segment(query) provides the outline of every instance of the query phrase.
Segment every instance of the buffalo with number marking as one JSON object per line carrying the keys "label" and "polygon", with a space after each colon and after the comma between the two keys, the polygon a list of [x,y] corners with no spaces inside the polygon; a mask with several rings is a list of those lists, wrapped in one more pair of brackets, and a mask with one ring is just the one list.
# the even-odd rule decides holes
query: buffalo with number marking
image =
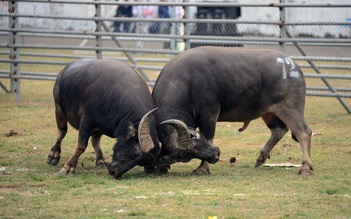
{"label": "buffalo with number marking", "polygon": [[117,178],[121,177],[125,172],[137,165],[146,166],[154,163],[160,151],[159,141],[157,135],[155,115],[151,113],[155,110],[154,103],[147,86],[142,77],[138,74],[126,63],[119,61],[106,59],[107,60],[81,59],[68,64],[59,74],[56,81],[53,92],[55,103],[55,112],[58,131],[58,137],[49,154],[47,160],[48,164],[56,165],[59,163],[61,154],[61,143],[67,132],[67,121],[76,129],[80,131],[73,155],[64,165],[60,171],[63,174],[71,174],[75,173],[79,156],[85,151],[90,137],[96,156],[96,165],[106,165],[100,145],[100,140],[102,135],[106,135],[112,138],[117,138],[117,142],[112,149],[114,150],[112,163],[108,168],[110,174]]}
{"label": "buffalo with number marking", "polygon": [[[293,138],[300,143],[302,150],[302,165],[298,173],[307,175],[312,173],[312,164],[310,156],[311,140],[311,130],[306,123],[304,117],[305,97],[306,89],[304,77],[298,66],[283,53],[271,50],[254,50],[239,48],[209,47],[198,47],[181,53],[168,62],[161,72],[155,85],[152,95],[158,108],[158,119],[162,121],[172,119],[180,120],[193,130],[198,127],[200,131],[204,136],[209,144],[213,144],[213,140],[217,121],[243,122],[244,126],[238,130],[243,132],[252,120],[262,118],[272,134],[261,150],[256,162],[255,167],[262,165],[270,157],[270,153],[273,148],[287,132],[291,130]],[[167,124],[159,127],[159,137],[162,144],[161,157],[173,153],[176,142],[173,138],[174,129]],[[211,172],[207,160],[202,160],[201,165],[193,172],[196,174]],[[184,149],[184,158],[189,159],[188,155]]]}

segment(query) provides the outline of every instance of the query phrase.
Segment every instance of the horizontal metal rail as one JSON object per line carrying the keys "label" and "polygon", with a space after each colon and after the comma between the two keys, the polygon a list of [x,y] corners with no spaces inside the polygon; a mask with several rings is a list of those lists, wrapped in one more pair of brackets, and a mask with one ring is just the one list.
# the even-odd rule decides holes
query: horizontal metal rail
{"label": "horizontal metal rail", "polygon": [[[332,69],[336,70],[334,69],[343,70],[347,70],[351,69],[351,64],[350,66],[342,65],[315,65],[320,69]],[[299,64],[299,67],[302,68],[310,68],[312,67],[308,64]]]}
{"label": "horizontal metal rail", "polygon": [[[35,53],[21,52],[21,56],[37,57],[54,58],[80,59],[83,58],[97,58],[94,56],[90,56],[68,55],[59,54],[41,53]],[[293,60],[309,60],[318,61],[339,62],[346,62],[351,61],[351,59],[346,58],[342,57],[329,57],[326,61],[325,57],[298,56],[294,56]],[[323,69],[333,69],[346,70],[351,69],[351,65],[317,65],[318,68]],[[156,62],[165,63],[169,61],[169,59],[165,58],[133,58],[138,62]],[[304,68],[310,68],[312,67],[308,64],[299,64],[299,67]],[[0,58],[0,62],[13,63],[18,61],[2,60]],[[112,58],[115,59],[123,61],[128,61],[128,59],[126,58],[114,58],[116,57]],[[0,50],[0,55],[9,55],[9,52],[1,52]],[[37,63],[40,64],[42,63]]]}
{"label": "horizontal metal rail", "polygon": [[[314,90],[325,91],[329,91],[329,88],[324,86],[307,86],[307,88],[306,86],[307,90]],[[334,89],[337,91],[340,92],[351,92],[351,88],[339,87],[338,87]]]}
{"label": "horizontal metal rail", "polygon": [[338,93],[334,93],[318,92],[306,92],[306,95],[309,96],[315,96],[328,97],[332,97],[347,98],[351,98],[351,94]]}
{"label": "horizontal metal rail", "polygon": [[[92,40],[96,40],[96,36],[88,35],[71,35],[61,34],[53,33],[55,34],[47,33],[34,33],[36,32],[30,33],[31,32],[24,33],[18,32],[18,34],[22,37],[42,37],[51,38],[72,39]],[[131,37],[126,37],[114,36],[117,38],[122,41],[142,41],[140,40],[147,42],[169,42],[172,40],[166,37],[158,37],[158,34],[154,34],[155,38],[147,38],[135,36]],[[111,36],[102,35],[102,40],[107,41],[114,41],[112,40],[111,40]],[[1,31],[0,33],[0,37],[1,35],[5,36],[7,34],[1,34]]]}
{"label": "horizontal metal rail", "polygon": [[54,45],[19,45],[14,47],[16,48],[31,49],[48,49],[69,50],[75,50],[96,51],[108,51],[121,52],[128,51],[126,52],[144,53],[148,53],[169,54],[177,54],[180,52],[176,50],[163,50],[159,49],[159,50],[154,49],[150,49],[130,48],[126,49],[126,48],[103,47],[86,46],[82,47],[76,46],[70,46],[64,45],[66,46]]}
{"label": "horizontal metal rail", "polygon": [[[281,45],[277,42],[267,42],[253,41],[255,40],[249,41],[241,41],[239,37],[238,40],[200,40],[194,39],[188,40],[192,43],[217,44],[235,44],[256,45]],[[118,40],[128,42],[140,42],[138,41],[147,42],[171,42],[171,38],[148,38],[136,37],[132,38],[122,37],[117,37]],[[300,45],[305,46],[313,46],[332,47],[336,48],[337,47],[351,47],[351,43],[341,43],[337,44],[333,43],[315,43],[311,44],[305,43],[300,43]],[[85,37],[81,36],[83,37],[74,37],[74,39],[85,39],[94,40],[95,38],[96,37],[91,37],[89,36]],[[101,38],[105,41],[113,41],[110,36]],[[9,48],[9,44],[0,44],[0,48]],[[61,35],[60,36],[56,35],[51,35],[51,37],[56,38],[60,37],[61,38],[66,38],[65,36]],[[176,41],[175,42],[179,43],[180,42],[184,42],[184,40],[180,39],[172,39]],[[289,46],[293,44],[292,42],[287,42],[285,43],[288,47]],[[37,35],[39,38],[39,36],[44,37],[48,37],[45,35]]]}
{"label": "horizontal metal rail", "polygon": [[[34,64],[51,65],[62,65],[64,66],[70,63],[68,60],[68,62],[52,61],[42,61],[24,60],[11,60],[11,61],[0,59],[0,64],[1,62],[6,63],[10,63],[27,64]],[[158,70],[158,71],[162,70],[162,67],[157,66],[139,65],[134,64],[130,64],[133,68],[137,69],[154,70]],[[20,73],[23,74],[23,72]]]}
{"label": "horizontal metal rail", "polygon": [[351,62],[351,57],[325,57],[309,56],[289,56],[294,60],[301,60],[308,61],[306,60],[315,61],[323,61],[344,62]]}
{"label": "horizontal metal rail", "polygon": [[[327,38],[287,38],[255,37],[239,37],[215,36],[211,36],[211,40],[216,40],[239,41],[243,41],[243,42],[256,40],[255,41],[282,43],[288,42],[317,43],[342,43],[351,44],[351,39]],[[155,38],[154,34],[131,33],[100,32],[76,31],[65,31],[54,30],[24,29],[16,28],[18,29],[12,28],[14,29],[8,28],[1,28],[0,31],[12,32],[19,33],[27,32],[28,33],[41,33],[54,34],[77,35],[81,35],[86,36],[84,35],[97,36],[114,36],[116,37],[121,36],[130,37],[151,38]],[[165,38],[189,40],[194,39],[199,39],[208,40],[208,36],[192,35],[181,35],[161,34],[157,34],[156,38]]]}
{"label": "horizontal metal rail", "polygon": [[[196,38],[196,35],[192,35],[195,37],[189,41],[192,43],[204,43],[209,44],[213,43],[224,44],[235,44],[258,45],[276,45],[280,43],[274,41],[278,38],[270,37],[265,37],[265,39],[270,38],[274,40],[267,42],[257,41],[253,40],[258,37],[250,37],[251,41],[249,40],[239,40],[243,37],[237,37],[239,38],[229,40],[199,39]],[[178,35],[171,35],[176,38],[171,39],[170,35],[166,35],[154,34],[154,38],[146,38],[143,36],[139,37],[135,34],[131,36],[116,36],[117,39],[121,41],[132,41],[155,42],[171,42],[173,39],[177,42],[184,42],[183,38]],[[87,35],[78,35],[52,34],[44,33],[46,34],[38,33],[31,33],[18,33],[22,37],[45,37],[71,39],[95,40],[96,38],[95,36]],[[351,47],[351,43],[340,43],[336,44],[332,42],[330,43],[322,42],[324,43],[300,43],[301,46],[320,46],[327,47],[325,46],[336,47]],[[102,40],[107,41],[113,41],[110,36],[102,36]],[[7,48],[10,46],[7,44],[0,44],[0,47]],[[288,46],[293,45],[293,42],[284,42]]]}
{"label": "horizontal metal rail", "polygon": [[[207,6],[226,7],[278,7],[276,8],[285,7],[296,7],[300,8],[311,7],[325,7],[329,8],[340,7],[351,7],[351,4],[340,4],[328,3],[320,4],[322,3],[317,4],[307,3],[300,4],[292,3],[275,3],[257,4],[253,4],[230,2],[230,4],[221,2],[157,2],[147,2],[141,1],[135,2],[131,1],[125,2],[119,2],[93,1],[63,0],[31,0],[31,2],[44,3],[64,3],[73,4],[96,5],[140,5],[157,6],[161,5],[170,6],[198,6],[203,7]],[[18,2],[28,2],[28,0],[15,0]],[[10,0],[3,0],[6,1],[12,1]]]}
{"label": "horizontal metal rail", "polygon": [[[39,15],[27,14],[17,14],[16,17],[23,18],[44,19],[67,20],[92,21],[90,22],[101,21],[107,21],[111,22],[115,21],[132,22],[136,22],[149,23],[153,22],[162,23],[207,23],[235,24],[246,24],[269,25],[279,25],[283,24],[279,21],[267,21],[253,20],[231,19],[187,19],[181,18],[183,19],[167,18],[147,18],[149,19],[142,18],[138,18],[132,17],[134,18],[122,17],[89,17],[67,16],[63,16],[43,15],[37,14]],[[318,25],[322,25],[341,26],[339,25],[351,26],[351,21],[334,21],[304,22],[288,21],[283,23],[286,26],[301,26]],[[0,13],[0,16],[7,17],[12,17],[12,14],[4,13]]]}
{"label": "horizontal metal rail", "polygon": [[[21,75],[19,76],[11,76],[10,78],[10,72],[2,71],[0,71],[0,78],[9,79],[15,79],[28,80],[32,80],[51,81],[55,81],[57,77],[57,73],[51,73],[33,72],[21,72]],[[147,82],[146,83],[150,86],[154,86],[155,82],[155,80],[151,80]]]}
{"label": "horizontal metal rail", "polygon": [[[93,56],[87,56],[69,55],[52,54],[46,53],[29,53],[23,52],[22,51],[21,56],[38,57],[43,57],[48,58],[46,57],[55,58],[61,58],[76,59],[87,58],[91,58],[95,59],[97,57]],[[135,61],[142,62],[153,62],[153,63],[157,62],[164,63],[169,61],[169,59],[165,58],[134,58]],[[128,61],[128,59],[126,58],[120,57],[122,58],[111,57],[111,59],[119,60],[124,61]],[[1,63],[1,58],[0,61]],[[3,59],[2,61],[4,61]],[[39,62],[38,64],[40,64]]]}
{"label": "horizontal metal rail", "polygon": [[303,75],[307,78],[319,78],[336,79],[351,79],[351,75],[347,75],[331,74],[305,74]]}

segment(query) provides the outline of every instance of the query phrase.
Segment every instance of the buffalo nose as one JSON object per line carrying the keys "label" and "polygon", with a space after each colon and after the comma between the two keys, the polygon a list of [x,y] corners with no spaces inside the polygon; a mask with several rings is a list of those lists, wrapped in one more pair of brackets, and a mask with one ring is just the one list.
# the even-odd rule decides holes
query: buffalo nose
{"label": "buffalo nose", "polygon": [[220,152],[221,153],[219,148],[217,147],[213,148],[216,150],[218,158],[220,156]]}
{"label": "buffalo nose", "polygon": [[117,174],[119,175],[115,174],[114,177],[116,180],[121,179],[121,176],[124,174]]}
{"label": "buffalo nose", "polygon": [[113,168],[109,167],[108,170],[109,174],[115,178],[116,179],[120,179],[123,174],[119,173],[118,172],[116,169],[117,168]]}
{"label": "buffalo nose", "polygon": [[107,166],[108,171],[111,176],[115,176],[116,172],[116,165],[113,164],[115,163],[111,163],[111,164]]}
{"label": "buffalo nose", "polygon": [[108,167],[108,171],[111,176],[114,176],[115,175],[115,171],[109,168]]}
{"label": "buffalo nose", "polygon": [[218,162],[220,157],[220,150],[221,149],[217,148],[218,149],[216,158],[216,162]]}
{"label": "buffalo nose", "polygon": [[216,162],[218,162],[220,158],[219,153],[217,157],[216,155]]}

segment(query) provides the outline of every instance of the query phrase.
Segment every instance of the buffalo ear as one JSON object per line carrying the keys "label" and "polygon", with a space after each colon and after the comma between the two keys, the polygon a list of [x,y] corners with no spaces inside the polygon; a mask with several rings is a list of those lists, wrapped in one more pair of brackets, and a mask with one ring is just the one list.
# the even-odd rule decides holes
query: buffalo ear
{"label": "buffalo ear", "polygon": [[130,123],[127,128],[127,135],[126,139],[130,139],[135,137],[136,134],[135,131],[134,127],[132,123]]}

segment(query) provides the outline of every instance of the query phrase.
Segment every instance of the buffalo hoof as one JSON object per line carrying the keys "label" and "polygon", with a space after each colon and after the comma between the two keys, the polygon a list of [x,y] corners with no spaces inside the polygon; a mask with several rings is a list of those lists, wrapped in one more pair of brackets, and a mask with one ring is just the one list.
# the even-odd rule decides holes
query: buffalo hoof
{"label": "buffalo hoof", "polygon": [[307,176],[312,174],[313,172],[313,168],[306,165],[303,165],[300,169],[298,173],[300,175],[302,175]]}
{"label": "buffalo hoof", "polygon": [[202,167],[201,167],[197,168],[197,169],[193,171],[192,175],[204,175],[211,174],[210,171],[210,169],[208,168]]}
{"label": "buffalo hoof", "polygon": [[257,160],[254,166],[254,168],[256,168],[264,164],[266,162],[264,161],[259,161]]}
{"label": "buffalo hoof", "polygon": [[264,164],[265,164],[265,163],[267,159],[268,158],[264,159],[257,159],[255,164],[254,167],[255,168],[256,168]]}
{"label": "buffalo hoof", "polygon": [[59,172],[59,174],[64,175],[71,174],[75,174],[75,168],[73,167],[71,167],[65,164],[61,169]]}
{"label": "buffalo hoof", "polygon": [[265,154],[261,152],[259,156],[256,161],[254,168],[256,168],[262,165],[266,162],[267,159],[270,159],[270,155],[265,155]]}
{"label": "buffalo hoof", "polygon": [[154,173],[159,174],[167,174],[169,169],[170,169],[170,166],[160,166],[162,167],[158,167],[156,168]]}
{"label": "buffalo hoof", "polygon": [[60,158],[58,155],[57,157],[51,156],[49,155],[47,159],[47,164],[52,165],[54,166],[58,164],[60,160]]}
{"label": "buffalo hoof", "polygon": [[95,166],[101,167],[105,167],[106,165],[105,161],[101,159],[102,160],[97,160],[95,164],[97,165]]}
{"label": "buffalo hoof", "polygon": [[56,165],[59,163],[60,159],[61,158],[55,158],[51,161],[51,165],[55,166]]}

